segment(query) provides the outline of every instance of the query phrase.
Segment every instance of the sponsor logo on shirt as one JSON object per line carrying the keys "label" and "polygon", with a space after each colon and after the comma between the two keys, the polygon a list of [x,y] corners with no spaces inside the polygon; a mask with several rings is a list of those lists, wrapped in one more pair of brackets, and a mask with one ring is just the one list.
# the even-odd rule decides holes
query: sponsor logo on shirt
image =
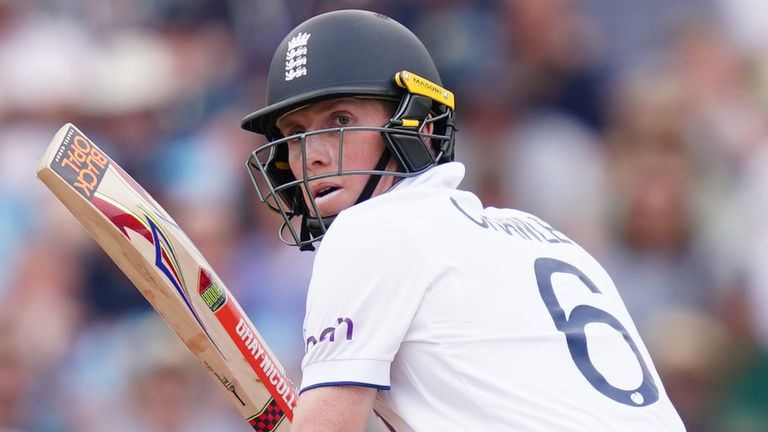
{"label": "sponsor logo on shirt", "polygon": [[325,328],[320,334],[318,338],[311,336],[306,339],[305,351],[308,351],[313,346],[319,343],[327,341],[328,342],[336,342],[336,332],[337,330],[341,331],[346,330],[343,334],[344,340],[352,340],[353,336],[354,325],[352,319],[344,317],[346,318],[337,318],[337,325]]}

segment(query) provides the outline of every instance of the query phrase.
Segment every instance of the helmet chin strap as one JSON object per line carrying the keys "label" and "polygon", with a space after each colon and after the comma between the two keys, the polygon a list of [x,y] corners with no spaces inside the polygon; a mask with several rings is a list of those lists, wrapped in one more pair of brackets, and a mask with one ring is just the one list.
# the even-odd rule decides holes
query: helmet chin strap
{"label": "helmet chin strap", "polygon": [[300,240],[301,242],[299,246],[300,251],[314,251],[315,248],[311,240],[325,233],[325,232],[337,215],[328,216],[322,218],[322,223],[319,218],[309,216],[308,212],[305,212],[302,217],[301,223]]}
{"label": "helmet chin strap", "polygon": [[[309,241],[324,234],[338,215],[325,216],[321,218],[310,216],[306,205],[301,205],[304,209],[302,216],[301,224],[300,239],[301,243],[299,247],[301,251],[314,251],[316,247]],[[371,198],[376,187],[381,179],[382,175],[378,174],[371,175],[355,203],[355,205],[367,200]],[[374,169],[376,171],[383,171],[389,162],[391,154],[386,148],[383,152]]]}
{"label": "helmet chin strap", "polygon": [[[355,203],[358,204],[371,198],[375,189],[382,177],[380,174],[376,174],[370,176],[364,188]],[[391,154],[389,150],[385,149],[383,152],[374,169],[376,171],[383,171],[389,162]]]}

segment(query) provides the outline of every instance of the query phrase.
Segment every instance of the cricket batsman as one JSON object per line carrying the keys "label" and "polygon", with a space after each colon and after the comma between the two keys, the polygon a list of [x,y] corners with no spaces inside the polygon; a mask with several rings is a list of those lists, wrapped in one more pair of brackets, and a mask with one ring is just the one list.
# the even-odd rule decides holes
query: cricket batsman
{"label": "cricket batsman", "polygon": [[457,102],[442,82],[428,51],[413,33],[387,16],[362,10],[341,10],[313,17],[292,30],[277,48],[269,69],[266,105],[244,118],[242,128],[266,136],[269,142],[253,151],[247,162],[261,201],[284,218],[279,234],[285,243],[307,250],[317,249],[304,322],[305,358],[292,431],[362,431],[372,409],[391,431],[584,431],[679,432],[685,428],[669,399],[648,352],[609,275],[597,261],[565,234],[538,217],[519,210],[485,207],[473,193],[457,189],[466,168],[454,159]]}

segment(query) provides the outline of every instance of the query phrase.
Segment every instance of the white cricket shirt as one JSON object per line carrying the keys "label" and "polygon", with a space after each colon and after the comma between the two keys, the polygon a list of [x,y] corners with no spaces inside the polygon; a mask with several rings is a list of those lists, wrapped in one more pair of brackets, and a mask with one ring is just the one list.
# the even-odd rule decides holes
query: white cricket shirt
{"label": "white cricket shirt", "polygon": [[516,210],[485,208],[474,194],[455,189],[464,175],[464,166],[455,162],[436,167],[419,176],[401,181],[393,190],[341,212],[322,241],[316,257],[308,295],[304,329],[307,352],[303,362],[302,391],[319,386],[354,384],[380,389],[378,397],[416,431],[681,431],[685,428],[667,396],[650,357],[608,274],[591,256],[562,233],[532,215]]}

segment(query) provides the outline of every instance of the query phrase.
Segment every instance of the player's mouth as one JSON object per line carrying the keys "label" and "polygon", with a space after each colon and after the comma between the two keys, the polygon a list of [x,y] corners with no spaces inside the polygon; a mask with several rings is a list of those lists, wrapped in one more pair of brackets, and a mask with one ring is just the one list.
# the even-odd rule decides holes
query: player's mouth
{"label": "player's mouth", "polygon": [[344,203],[343,194],[344,188],[336,184],[324,182],[323,183],[313,184],[311,187],[311,196],[321,216],[326,216],[336,214],[344,208],[343,201]]}
{"label": "player's mouth", "polygon": [[328,186],[324,187],[321,187],[317,189],[313,189],[313,194],[314,198],[322,198],[330,195],[337,191],[338,191],[342,188],[335,186]]}

